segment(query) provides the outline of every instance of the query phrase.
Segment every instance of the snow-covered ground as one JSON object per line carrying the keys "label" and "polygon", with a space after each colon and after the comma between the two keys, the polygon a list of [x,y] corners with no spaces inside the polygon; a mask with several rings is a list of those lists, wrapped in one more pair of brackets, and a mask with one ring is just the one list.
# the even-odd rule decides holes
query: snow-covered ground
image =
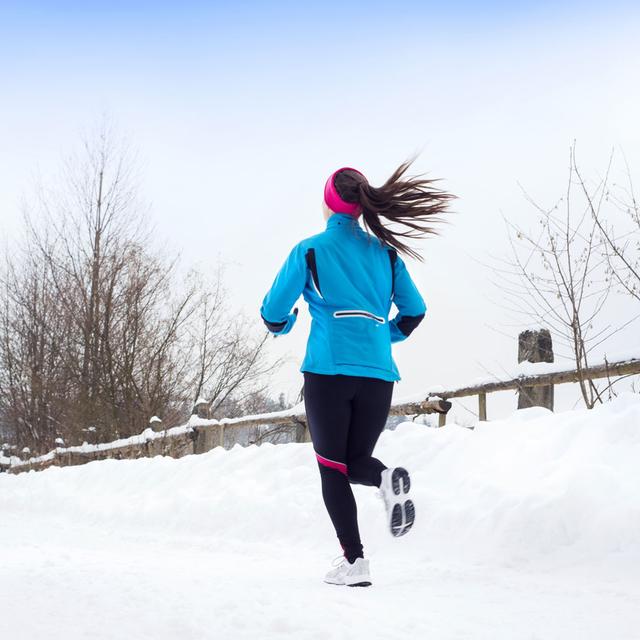
{"label": "snow-covered ground", "polygon": [[626,395],[598,410],[555,414],[537,408],[518,412],[507,420],[484,423],[473,431],[452,424],[438,430],[407,422],[382,436],[377,453],[388,465],[403,464],[412,471],[417,515],[415,528],[406,538],[392,539],[385,530],[382,505],[371,488],[356,487],[365,551],[371,560],[373,588],[355,589],[325,585],[321,579],[339,550],[321,501],[318,474],[310,444],[295,444],[214,450],[195,457],[93,462],[84,466],[0,476],[0,635],[13,640],[138,639],[400,639],[640,639],[640,396]]}

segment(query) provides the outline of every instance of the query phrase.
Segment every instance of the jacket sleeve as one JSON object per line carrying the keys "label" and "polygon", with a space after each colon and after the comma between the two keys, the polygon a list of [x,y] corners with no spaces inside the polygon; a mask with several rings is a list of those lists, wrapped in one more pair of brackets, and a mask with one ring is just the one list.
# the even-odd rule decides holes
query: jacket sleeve
{"label": "jacket sleeve", "polygon": [[426,305],[410,275],[402,258],[398,254],[395,259],[394,278],[394,290],[393,301],[399,311],[394,318],[389,321],[390,327],[391,342],[393,343],[405,340],[423,319],[426,312]]}
{"label": "jacket sleeve", "polygon": [[262,319],[269,330],[276,335],[282,335],[288,333],[295,323],[297,316],[297,309],[291,312],[292,307],[303,291],[306,280],[306,262],[304,254],[304,248],[299,242],[291,251],[276,276],[270,289],[264,297],[260,311]]}

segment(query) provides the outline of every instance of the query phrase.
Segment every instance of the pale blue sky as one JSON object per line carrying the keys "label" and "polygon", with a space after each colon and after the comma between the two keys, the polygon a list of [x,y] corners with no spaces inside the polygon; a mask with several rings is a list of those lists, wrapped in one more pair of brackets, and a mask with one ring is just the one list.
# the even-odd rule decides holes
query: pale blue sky
{"label": "pale blue sky", "polygon": [[[445,186],[460,196],[453,222],[441,238],[424,243],[425,265],[409,265],[429,304],[429,315],[411,343],[395,347],[403,380],[396,393],[412,393],[429,384],[457,384],[515,362],[515,341],[492,331],[506,320],[491,302],[488,275],[476,262],[486,260],[488,250],[507,249],[500,215],[534,224],[535,218],[518,189],[518,180],[543,203],[555,200],[565,189],[568,147],[576,137],[582,165],[593,178],[604,168],[612,146],[624,150],[633,168],[640,170],[638,10],[629,2],[495,3],[325,3],[302,7],[297,3],[243,3],[240,8],[211,3],[110,3],[107,9],[93,3],[1,3],[0,8],[0,235],[10,239],[20,231],[20,199],[31,192],[35,174],[53,179],[63,157],[105,112],[140,152],[142,196],[150,205],[159,240],[206,270],[220,257],[229,262],[228,283],[235,304],[254,314],[291,245],[324,227],[319,204],[325,178],[336,166],[357,166],[377,185],[403,158],[422,150],[415,169],[445,178]],[[295,332],[272,347],[292,356],[276,385],[294,394],[309,321],[304,309]]]}

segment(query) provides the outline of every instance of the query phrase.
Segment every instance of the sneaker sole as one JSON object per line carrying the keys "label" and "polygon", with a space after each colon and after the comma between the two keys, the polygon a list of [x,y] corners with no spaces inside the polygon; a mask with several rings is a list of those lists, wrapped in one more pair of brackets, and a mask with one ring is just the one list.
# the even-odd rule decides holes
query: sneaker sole
{"label": "sneaker sole", "polygon": [[335,586],[361,587],[365,587],[373,585],[371,581],[365,580],[354,583],[331,582],[331,581],[324,580],[324,583]]}
{"label": "sneaker sole", "polygon": [[410,478],[408,472],[403,467],[398,467],[393,470],[391,479],[392,489],[395,495],[399,497],[392,509],[390,526],[391,532],[394,537],[399,537],[405,535],[413,526],[415,519],[415,506],[411,499],[402,500],[402,496],[406,495],[409,491],[411,486]]}
{"label": "sneaker sole", "polygon": [[395,494],[396,495],[405,494],[409,492],[411,484],[410,477],[407,470],[401,467],[396,467],[393,471],[391,481],[392,479],[392,488]]}

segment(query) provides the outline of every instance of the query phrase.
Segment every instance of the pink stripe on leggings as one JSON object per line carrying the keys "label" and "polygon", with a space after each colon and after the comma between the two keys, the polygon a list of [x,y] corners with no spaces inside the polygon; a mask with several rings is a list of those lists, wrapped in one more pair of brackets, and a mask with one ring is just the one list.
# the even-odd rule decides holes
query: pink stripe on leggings
{"label": "pink stripe on leggings", "polygon": [[335,469],[336,469],[347,476],[347,465],[343,463],[335,461],[325,458],[317,453],[316,452],[317,461],[324,466]]}

